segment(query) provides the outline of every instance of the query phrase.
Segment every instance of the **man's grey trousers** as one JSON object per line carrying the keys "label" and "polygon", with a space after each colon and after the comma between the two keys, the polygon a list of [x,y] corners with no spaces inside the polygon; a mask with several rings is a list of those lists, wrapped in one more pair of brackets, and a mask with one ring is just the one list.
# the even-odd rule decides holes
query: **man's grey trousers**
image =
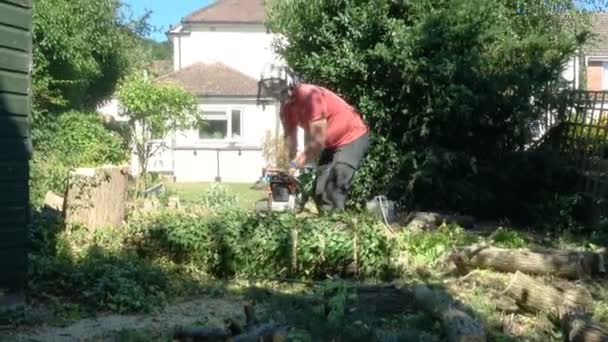
{"label": "man's grey trousers", "polygon": [[336,149],[324,149],[319,157],[318,170],[315,183],[315,201],[318,209],[322,211],[341,210],[345,209],[346,199],[353,176],[368,152],[369,146],[369,136],[367,133],[352,142]]}

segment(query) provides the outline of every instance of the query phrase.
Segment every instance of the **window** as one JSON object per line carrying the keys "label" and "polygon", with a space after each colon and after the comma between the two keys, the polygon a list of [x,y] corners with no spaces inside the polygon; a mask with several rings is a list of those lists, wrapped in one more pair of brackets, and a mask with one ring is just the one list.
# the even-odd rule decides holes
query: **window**
{"label": "window", "polygon": [[235,109],[234,108],[231,112],[231,128],[232,138],[240,138],[242,135],[242,130],[241,126],[242,114],[241,110]]}
{"label": "window", "polygon": [[232,109],[227,111],[216,111],[204,112],[203,116],[204,118],[204,123],[199,129],[199,139],[210,140],[218,140],[237,139],[242,136],[242,109]]}

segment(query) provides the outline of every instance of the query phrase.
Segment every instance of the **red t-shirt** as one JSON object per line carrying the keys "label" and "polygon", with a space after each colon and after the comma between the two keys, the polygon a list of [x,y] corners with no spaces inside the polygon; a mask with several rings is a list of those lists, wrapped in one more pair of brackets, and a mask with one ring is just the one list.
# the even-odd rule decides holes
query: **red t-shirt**
{"label": "red t-shirt", "polygon": [[337,148],[347,144],[355,140],[368,132],[368,128],[356,110],[336,94],[325,88],[318,86],[307,84],[300,84],[294,91],[292,101],[283,105],[281,109],[281,119],[287,132],[293,131],[298,126],[302,127],[306,132],[309,132],[310,123],[325,118],[327,122],[326,137],[325,148]]}

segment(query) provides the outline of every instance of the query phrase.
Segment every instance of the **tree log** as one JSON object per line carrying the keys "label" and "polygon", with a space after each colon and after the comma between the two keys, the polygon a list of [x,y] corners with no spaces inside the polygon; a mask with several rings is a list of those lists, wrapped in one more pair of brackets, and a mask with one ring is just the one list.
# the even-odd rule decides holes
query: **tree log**
{"label": "tree log", "polygon": [[465,272],[471,268],[480,268],[491,269],[503,272],[513,272],[520,271],[527,274],[538,275],[549,275],[571,279],[577,279],[594,276],[608,275],[607,268],[608,254],[605,249],[595,252],[584,252],[549,250],[518,249],[514,250],[483,246],[472,246],[452,256],[451,260],[455,263],[460,272]]}
{"label": "tree log", "polygon": [[227,341],[234,342],[279,342],[286,341],[288,332],[287,330],[287,326],[273,323],[268,323],[253,327],[247,332],[240,335],[235,336]]}
{"label": "tree log", "polygon": [[592,322],[588,315],[582,312],[576,312],[572,313],[569,313],[563,316],[562,321],[562,331],[564,339],[564,342],[608,342],[608,327]]}
{"label": "tree log", "polygon": [[196,328],[179,328],[174,334],[174,339],[180,341],[187,341],[210,342],[223,342],[227,341],[231,338],[231,334],[224,330],[218,329]]}
{"label": "tree log", "polygon": [[419,307],[426,312],[437,319],[440,320],[446,332],[449,342],[473,342],[486,341],[487,339],[485,332],[481,323],[469,316],[468,314],[456,307],[456,303],[446,294],[439,291],[435,291],[424,285],[419,285],[414,288],[414,298]]}
{"label": "tree log", "polygon": [[585,312],[590,312],[593,307],[593,300],[589,292],[581,288],[562,290],[530,277],[517,270],[505,291],[510,296],[515,299],[519,308],[530,313],[544,312],[555,318],[560,318],[563,312],[568,312],[577,310],[581,310]]}

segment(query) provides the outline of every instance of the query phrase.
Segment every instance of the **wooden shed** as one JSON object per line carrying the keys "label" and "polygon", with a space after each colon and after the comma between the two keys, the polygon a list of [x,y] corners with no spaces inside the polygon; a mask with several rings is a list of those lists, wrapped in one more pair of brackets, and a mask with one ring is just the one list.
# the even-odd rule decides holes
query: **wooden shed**
{"label": "wooden shed", "polygon": [[29,190],[29,162],[32,152],[30,133],[31,103],[32,37],[32,0],[0,0],[0,301],[9,297],[21,297],[25,290],[27,270],[27,247],[28,227],[30,219]]}

